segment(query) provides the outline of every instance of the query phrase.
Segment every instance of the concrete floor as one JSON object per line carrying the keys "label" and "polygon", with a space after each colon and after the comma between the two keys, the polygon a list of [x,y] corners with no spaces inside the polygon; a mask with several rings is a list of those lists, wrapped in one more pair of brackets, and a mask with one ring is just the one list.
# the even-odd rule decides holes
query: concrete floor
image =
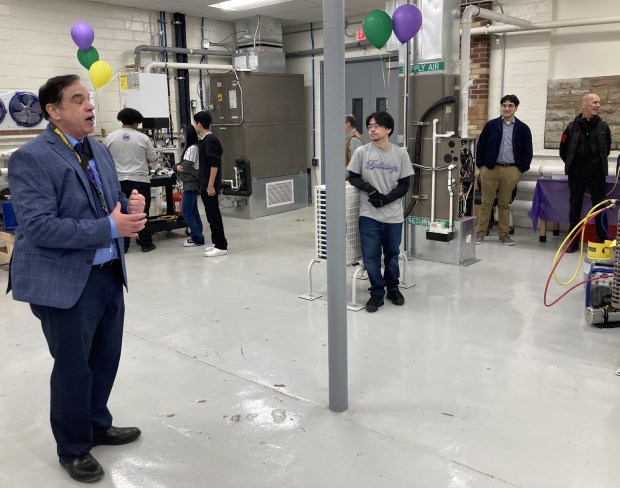
{"label": "concrete floor", "polygon": [[[541,296],[559,238],[540,245],[532,229],[517,229],[514,248],[501,245],[493,235],[477,248],[478,262],[466,268],[417,260],[409,262],[408,279],[418,285],[403,292],[407,302],[402,308],[388,303],[376,313],[347,312],[349,349],[349,410],[339,415],[328,410],[328,395],[326,298],[308,302],[297,297],[307,291],[307,265],[314,254],[313,209],[309,208],[251,221],[225,218],[231,254],[220,258],[203,258],[202,248],[182,248],[183,233],[156,235],[157,250],[145,255],[133,245],[127,257],[130,282],[122,363],[110,403],[116,425],[138,425],[144,433],[138,442],[126,446],[93,448],[93,453],[107,472],[99,487],[195,488],[281,487],[566,488],[617,488],[620,484],[620,378],[614,374],[620,363],[620,329],[600,330],[584,324],[582,288],[551,308],[545,308]],[[28,306],[2,294],[0,298],[1,361],[0,378],[0,486],[57,488],[76,485],[59,466],[48,420],[50,358],[42,332]],[[314,292],[326,294],[325,263],[314,266]],[[561,276],[569,278],[579,256],[569,255]],[[5,289],[8,274],[5,266],[0,267],[0,288]],[[365,300],[367,282],[359,282],[358,293]],[[552,297],[564,290],[553,284]]]}

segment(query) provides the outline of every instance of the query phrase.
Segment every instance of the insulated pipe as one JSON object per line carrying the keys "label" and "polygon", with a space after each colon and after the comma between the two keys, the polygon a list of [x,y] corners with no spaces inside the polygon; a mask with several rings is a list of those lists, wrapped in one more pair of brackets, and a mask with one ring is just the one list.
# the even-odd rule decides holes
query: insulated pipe
{"label": "insulated pipe", "polygon": [[449,204],[449,220],[448,218],[450,232],[453,230],[453,208],[454,198],[453,183],[452,172],[456,165],[452,164],[448,168],[448,182]]}
{"label": "insulated pipe", "polygon": [[156,68],[188,69],[208,70],[215,71],[229,71],[233,69],[232,65],[207,64],[195,63],[186,63],[154,62],[150,62],[145,66],[144,71],[148,73],[151,69]]}
{"label": "insulated pipe", "polygon": [[513,25],[506,25],[498,26],[494,25],[482,27],[471,28],[471,35],[481,35],[495,33],[524,32],[529,32],[539,30],[545,30],[559,28],[575,27],[597,25],[620,23],[620,16],[611,16],[613,17],[582,19],[575,19],[560,21],[553,21],[537,23],[532,24],[531,27],[520,27]]}
{"label": "insulated pipe", "polygon": [[431,212],[430,219],[431,225],[434,221],[435,205],[435,197],[436,175],[436,159],[437,135],[436,129],[439,119],[435,118],[432,122],[432,161],[431,184]]}
{"label": "insulated pipe", "polygon": [[[191,116],[189,111],[190,105],[189,72],[185,67],[184,69],[178,69],[176,78],[177,84],[177,94],[179,115],[181,126],[186,126],[192,124]],[[174,19],[173,21],[176,46],[180,48],[186,48],[186,30],[185,15],[180,13],[174,13]],[[176,53],[176,62],[181,63],[187,63],[188,59],[187,54],[183,53]]]}
{"label": "insulated pipe", "polygon": [[[440,119],[434,119],[432,123],[432,144],[433,148],[432,150],[431,197],[431,213],[430,222],[434,223],[436,184],[436,173],[437,169],[436,162],[436,150],[439,139],[454,136],[453,130],[443,134],[438,134],[436,131],[436,127]],[[448,188],[450,196],[450,225],[452,228],[452,217],[453,213],[452,209],[453,199],[453,193],[451,188],[452,180],[452,171],[454,164],[447,167],[449,172],[448,181]],[[445,169],[445,165],[444,167],[440,169]]]}
{"label": "insulated pipe", "polygon": [[175,47],[159,46],[139,45],[134,50],[134,56],[136,67],[138,71],[141,63],[141,53],[147,51],[151,52],[170,53],[178,53],[192,55],[207,55],[228,57],[232,57],[232,53],[225,51],[215,51],[208,49],[177,48]]}
{"label": "insulated pipe", "polygon": [[526,28],[531,28],[532,24],[528,21],[509,16],[470,5],[464,10],[462,20],[461,51],[461,68],[460,79],[461,93],[460,134],[463,139],[468,138],[468,122],[469,89],[476,83],[469,79],[470,58],[471,36],[471,26],[473,17],[480,17],[491,20]]}

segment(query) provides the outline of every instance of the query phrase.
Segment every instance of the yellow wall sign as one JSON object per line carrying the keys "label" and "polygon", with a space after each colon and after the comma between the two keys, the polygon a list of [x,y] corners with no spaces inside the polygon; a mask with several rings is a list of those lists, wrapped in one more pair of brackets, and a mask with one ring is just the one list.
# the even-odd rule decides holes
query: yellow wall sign
{"label": "yellow wall sign", "polygon": [[123,74],[119,76],[121,90],[127,90],[128,88],[127,75]]}

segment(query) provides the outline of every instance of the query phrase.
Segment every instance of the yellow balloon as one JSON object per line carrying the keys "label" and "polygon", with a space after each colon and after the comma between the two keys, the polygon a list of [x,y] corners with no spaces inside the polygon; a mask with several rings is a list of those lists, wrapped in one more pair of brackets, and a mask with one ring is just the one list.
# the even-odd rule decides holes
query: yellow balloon
{"label": "yellow balloon", "polygon": [[96,89],[100,88],[110,81],[112,74],[112,70],[111,66],[106,62],[100,60],[93,63],[89,69],[89,73],[91,81]]}

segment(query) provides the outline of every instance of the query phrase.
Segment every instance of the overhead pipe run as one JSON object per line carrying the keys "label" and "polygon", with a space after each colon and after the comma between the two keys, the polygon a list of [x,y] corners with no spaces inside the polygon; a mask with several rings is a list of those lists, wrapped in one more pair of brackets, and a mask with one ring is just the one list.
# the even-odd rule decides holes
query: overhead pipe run
{"label": "overhead pipe run", "polygon": [[233,65],[228,65],[204,63],[188,63],[166,62],[149,62],[145,67],[143,71],[148,73],[151,69],[158,68],[183,69],[193,69],[213,71],[229,71],[233,69]]}
{"label": "overhead pipe run", "polygon": [[500,26],[494,25],[490,25],[483,27],[476,27],[471,29],[471,35],[480,35],[500,33],[521,32],[527,32],[548,30],[558,28],[577,27],[620,23],[620,16],[611,16],[613,17],[582,19],[575,19],[559,21],[551,21],[532,24],[530,28],[519,27],[512,25],[504,25]]}
{"label": "overhead pipe run", "polygon": [[209,49],[204,49],[182,48],[162,46],[144,45],[139,45],[134,50],[135,69],[139,71],[141,63],[141,56],[142,52],[150,52],[169,53],[180,54],[214,56],[218,56],[232,58],[232,53],[228,51],[216,51]]}

